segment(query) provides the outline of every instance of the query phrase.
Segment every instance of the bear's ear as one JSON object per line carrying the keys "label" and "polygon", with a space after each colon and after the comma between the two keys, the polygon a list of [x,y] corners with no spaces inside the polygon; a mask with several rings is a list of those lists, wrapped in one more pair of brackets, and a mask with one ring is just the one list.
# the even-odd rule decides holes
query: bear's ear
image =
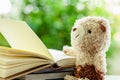
{"label": "bear's ear", "polygon": [[106,28],[102,20],[98,21],[98,22],[100,26],[100,29],[104,32],[106,32]]}

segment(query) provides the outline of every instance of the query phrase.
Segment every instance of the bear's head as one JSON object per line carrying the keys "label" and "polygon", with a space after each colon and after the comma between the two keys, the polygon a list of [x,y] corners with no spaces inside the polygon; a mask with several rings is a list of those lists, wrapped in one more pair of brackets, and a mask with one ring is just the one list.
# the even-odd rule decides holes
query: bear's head
{"label": "bear's head", "polygon": [[86,53],[92,54],[94,53],[105,52],[109,46],[110,44],[110,27],[106,19],[99,17],[87,17],[77,20],[76,21],[71,31],[71,45],[75,48],[80,50]]}

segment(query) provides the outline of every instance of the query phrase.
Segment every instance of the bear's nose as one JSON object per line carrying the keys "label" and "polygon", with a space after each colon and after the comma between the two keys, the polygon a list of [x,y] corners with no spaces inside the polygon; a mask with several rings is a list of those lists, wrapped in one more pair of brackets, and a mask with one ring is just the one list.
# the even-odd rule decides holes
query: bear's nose
{"label": "bear's nose", "polygon": [[77,30],[77,28],[73,28],[73,32]]}

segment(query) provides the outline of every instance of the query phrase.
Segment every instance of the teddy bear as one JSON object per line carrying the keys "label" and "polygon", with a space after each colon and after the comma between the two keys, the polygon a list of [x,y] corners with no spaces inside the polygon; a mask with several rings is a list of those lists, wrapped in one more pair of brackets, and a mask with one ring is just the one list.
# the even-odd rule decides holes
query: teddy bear
{"label": "teddy bear", "polygon": [[67,75],[66,75],[64,79],[67,80],[105,80],[105,75],[107,70],[106,69],[106,52],[108,49],[110,45],[110,26],[108,22],[105,18],[101,17],[92,16],[88,16],[81,19],[76,20],[73,27],[72,26],[71,35],[71,47],[67,46],[63,46],[63,51],[66,55],[73,56],[76,58],[74,74],[73,76]]}

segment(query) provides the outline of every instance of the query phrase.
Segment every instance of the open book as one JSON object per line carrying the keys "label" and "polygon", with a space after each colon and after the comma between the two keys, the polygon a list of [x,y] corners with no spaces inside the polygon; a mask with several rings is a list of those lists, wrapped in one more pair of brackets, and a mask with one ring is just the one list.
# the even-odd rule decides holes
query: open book
{"label": "open book", "polygon": [[[68,56],[63,53],[63,52],[58,50],[48,49],[47,48],[38,37],[32,30],[24,21],[20,21],[7,19],[0,19],[0,32],[2,35],[7,41],[11,47],[6,47],[0,46],[0,75],[1,79],[12,79],[17,77],[21,75],[23,75],[39,70],[49,67],[56,63],[58,67],[70,67],[74,66],[75,60],[75,58],[73,57]],[[56,43],[55,45],[57,45]]]}

